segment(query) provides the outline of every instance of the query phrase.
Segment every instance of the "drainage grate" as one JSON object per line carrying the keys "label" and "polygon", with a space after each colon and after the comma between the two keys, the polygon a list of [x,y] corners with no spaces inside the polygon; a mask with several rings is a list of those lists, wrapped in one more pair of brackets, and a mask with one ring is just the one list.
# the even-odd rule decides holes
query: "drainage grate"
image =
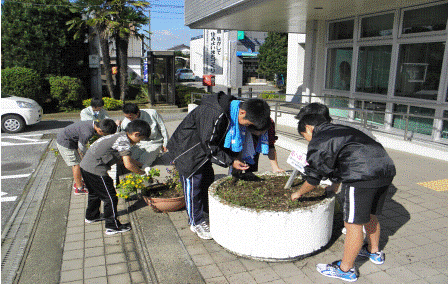
{"label": "drainage grate", "polygon": [[2,235],[2,244],[1,248],[2,254],[1,267],[2,283],[13,283],[19,269],[22,261],[26,256],[26,252],[29,242],[32,237],[36,222],[39,218],[40,210],[48,184],[51,178],[56,160],[56,156],[47,154],[37,167],[30,180],[28,193],[24,198],[20,200],[9,221],[4,228]]}

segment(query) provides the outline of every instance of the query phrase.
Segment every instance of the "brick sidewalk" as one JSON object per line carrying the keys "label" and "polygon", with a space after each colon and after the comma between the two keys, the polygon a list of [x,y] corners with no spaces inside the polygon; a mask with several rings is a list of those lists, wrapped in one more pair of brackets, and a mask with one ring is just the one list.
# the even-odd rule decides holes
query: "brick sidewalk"
{"label": "brick sidewalk", "polygon": [[[315,265],[319,263],[328,263],[341,258],[345,236],[340,233],[340,227],[336,225],[332,240],[327,248],[312,256],[292,262],[265,262],[238,257],[228,252],[212,240],[202,240],[189,230],[186,212],[181,211],[165,214],[152,212],[151,208],[143,206],[134,209],[127,216],[125,202],[120,201],[119,205],[122,215],[120,219],[123,223],[133,219],[139,221],[142,226],[128,233],[106,236],[103,222],[95,224],[84,224],[84,217],[87,196],[71,196],[60,283],[201,283],[200,279],[187,276],[195,274],[197,270],[205,283],[344,283],[340,280],[323,277],[316,272]],[[397,176],[393,182],[394,186],[388,196],[383,213],[380,217],[382,232],[381,244],[386,254],[386,262],[382,265],[376,265],[361,259],[357,262],[361,275],[357,283],[448,283],[448,209],[448,191],[436,191],[419,185],[419,183],[446,179],[447,162],[432,159],[392,150],[388,150],[397,167]],[[292,169],[286,162],[290,151],[277,147],[279,165],[286,170]],[[267,157],[260,157],[260,171],[270,171],[270,165]],[[139,256],[143,253],[147,253],[149,265],[142,265]],[[172,133],[179,122],[166,122],[169,133]],[[226,175],[227,169],[215,167],[215,175],[220,176]],[[156,275],[151,279],[146,279],[148,272],[142,267],[155,269],[148,274]],[[177,245],[175,252],[165,248],[171,242]],[[136,242],[137,238],[143,242],[145,249]],[[182,257],[177,265],[173,262]]]}

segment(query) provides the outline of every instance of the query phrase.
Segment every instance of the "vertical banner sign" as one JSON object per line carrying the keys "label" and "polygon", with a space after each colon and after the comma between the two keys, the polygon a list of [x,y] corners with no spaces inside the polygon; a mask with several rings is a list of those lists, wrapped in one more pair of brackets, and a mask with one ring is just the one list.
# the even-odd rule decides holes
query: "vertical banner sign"
{"label": "vertical banner sign", "polygon": [[144,83],[148,83],[148,62],[146,58],[144,59],[143,68],[143,81]]}
{"label": "vertical banner sign", "polygon": [[222,36],[223,34],[221,30],[204,30],[205,37],[204,42],[204,74],[211,75],[209,74],[218,75],[223,75],[223,49]]}

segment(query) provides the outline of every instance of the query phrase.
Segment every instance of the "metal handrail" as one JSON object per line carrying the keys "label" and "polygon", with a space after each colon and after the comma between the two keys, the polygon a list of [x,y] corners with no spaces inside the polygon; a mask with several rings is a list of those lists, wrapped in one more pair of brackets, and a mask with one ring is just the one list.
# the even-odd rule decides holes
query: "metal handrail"
{"label": "metal handrail", "polygon": [[[332,106],[329,109],[342,110],[353,112],[352,117],[344,117],[336,116],[339,120],[343,119],[347,119],[354,123],[355,123],[358,118],[361,126],[372,131],[375,125],[374,123],[369,123],[369,114],[372,118],[376,114],[384,115],[401,116],[405,123],[403,131],[403,136],[404,140],[410,140],[408,135],[409,131],[410,118],[419,118],[446,121],[448,122],[448,117],[425,115],[410,113],[411,107],[420,107],[435,109],[441,109],[448,112],[448,105],[407,102],[400,100],[380,99],[376,100],[364,98],[352,98],[340,96],[329,95],[317,96],[310,97],[315,100],[318,99],[325,101],[329,99],[343,99],[349,101],[357,101],[361,102],[361,108]],[[310,102],[287,102],[283,100],[273,99],[264,99],[270,104],[274,111],[275,115],[274,123],[277,123],[277,119],[282,113],[296,115],[300,108],[309,103]],[[366,102],[373,103],[397,104],[406,106],[406,112],[383,110],[375,110],[366,108]],[[263,92],[252,92],[240,93],[236,96],[244,100],[249,98],[260,97]],[[195,102],[195,98],[201,97],[208,94],[196,93],[191,93],[191,103]],[[448,144],[448,139],[442,138],[441,140],[427,139],[422,139],[443,144]],[[395,135],[396,133],[390,130],[388,131],[385,130],[385,132]],[[288,106],[297,110],[297,111],[293,111],[286,109]],[[286,95],[284,94],[272,93],[281,97]],[[358,113],[359,118],[355,117]],[[392,128],[398,130],[399,128]]]}

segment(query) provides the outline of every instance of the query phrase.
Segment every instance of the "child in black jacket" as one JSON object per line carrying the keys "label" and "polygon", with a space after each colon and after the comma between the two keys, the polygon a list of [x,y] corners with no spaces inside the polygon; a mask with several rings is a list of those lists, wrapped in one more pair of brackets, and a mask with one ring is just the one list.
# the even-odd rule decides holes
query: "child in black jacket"
{"label": "child in black jacket", "polygon": [[[341,261],[336,261],[330,264],[318,264],[317,269],[322,275],[342,279],[346,281],[356,281],[358,276],[354,263],[358,254],[369,258],[374,264],[382,264],[384,260],[384,253],[379,250],[380,227],[376,215],[380,213],[383,206],[387,190],[396,173],[394,164],[382,145],[361,131],[348,126],[329,123],[327,118],[318,114],[308,114],[301,118],[298,125],[298,132],[309,142],[307,156],[307,161],[309,165],[305,167],[306,180],[299,190],[291,195],[291,200],[297,200],[306,193],[314,189],[325,176],[334,181],[330,189],[336,190],[342,182],[342,190],[345,197],[344,206],[344,222],[347,232],[343,257]],[[363,246],[363,225],[367,234],[367,245]]]}
{"label": "child in black jacket", "polygon": [[[235,97],[226,95],[223,91],[219,93],[204,96],[201,104],[187,115],[174,132],[167,145],[168,150],[179,173],[186,201],[186,207],[189,218],[190,229],[203,239],[211,239],[209,227],[203,213],[208,211],[208,188],[214,180],[214,174],[212,163],[225,167],[233,166],[233,168],[240,170],[246,170],[250,167],[237,158],[238,154],[224,147],[224,141],[230,127],[231,109],[232,102],[239,102]],[[251,99],[240,103],[237,112],[237,121],[235,127],[253,126],[257,129],[267,129],[270,121],[270,107],[265,101],[258,99]]]}

